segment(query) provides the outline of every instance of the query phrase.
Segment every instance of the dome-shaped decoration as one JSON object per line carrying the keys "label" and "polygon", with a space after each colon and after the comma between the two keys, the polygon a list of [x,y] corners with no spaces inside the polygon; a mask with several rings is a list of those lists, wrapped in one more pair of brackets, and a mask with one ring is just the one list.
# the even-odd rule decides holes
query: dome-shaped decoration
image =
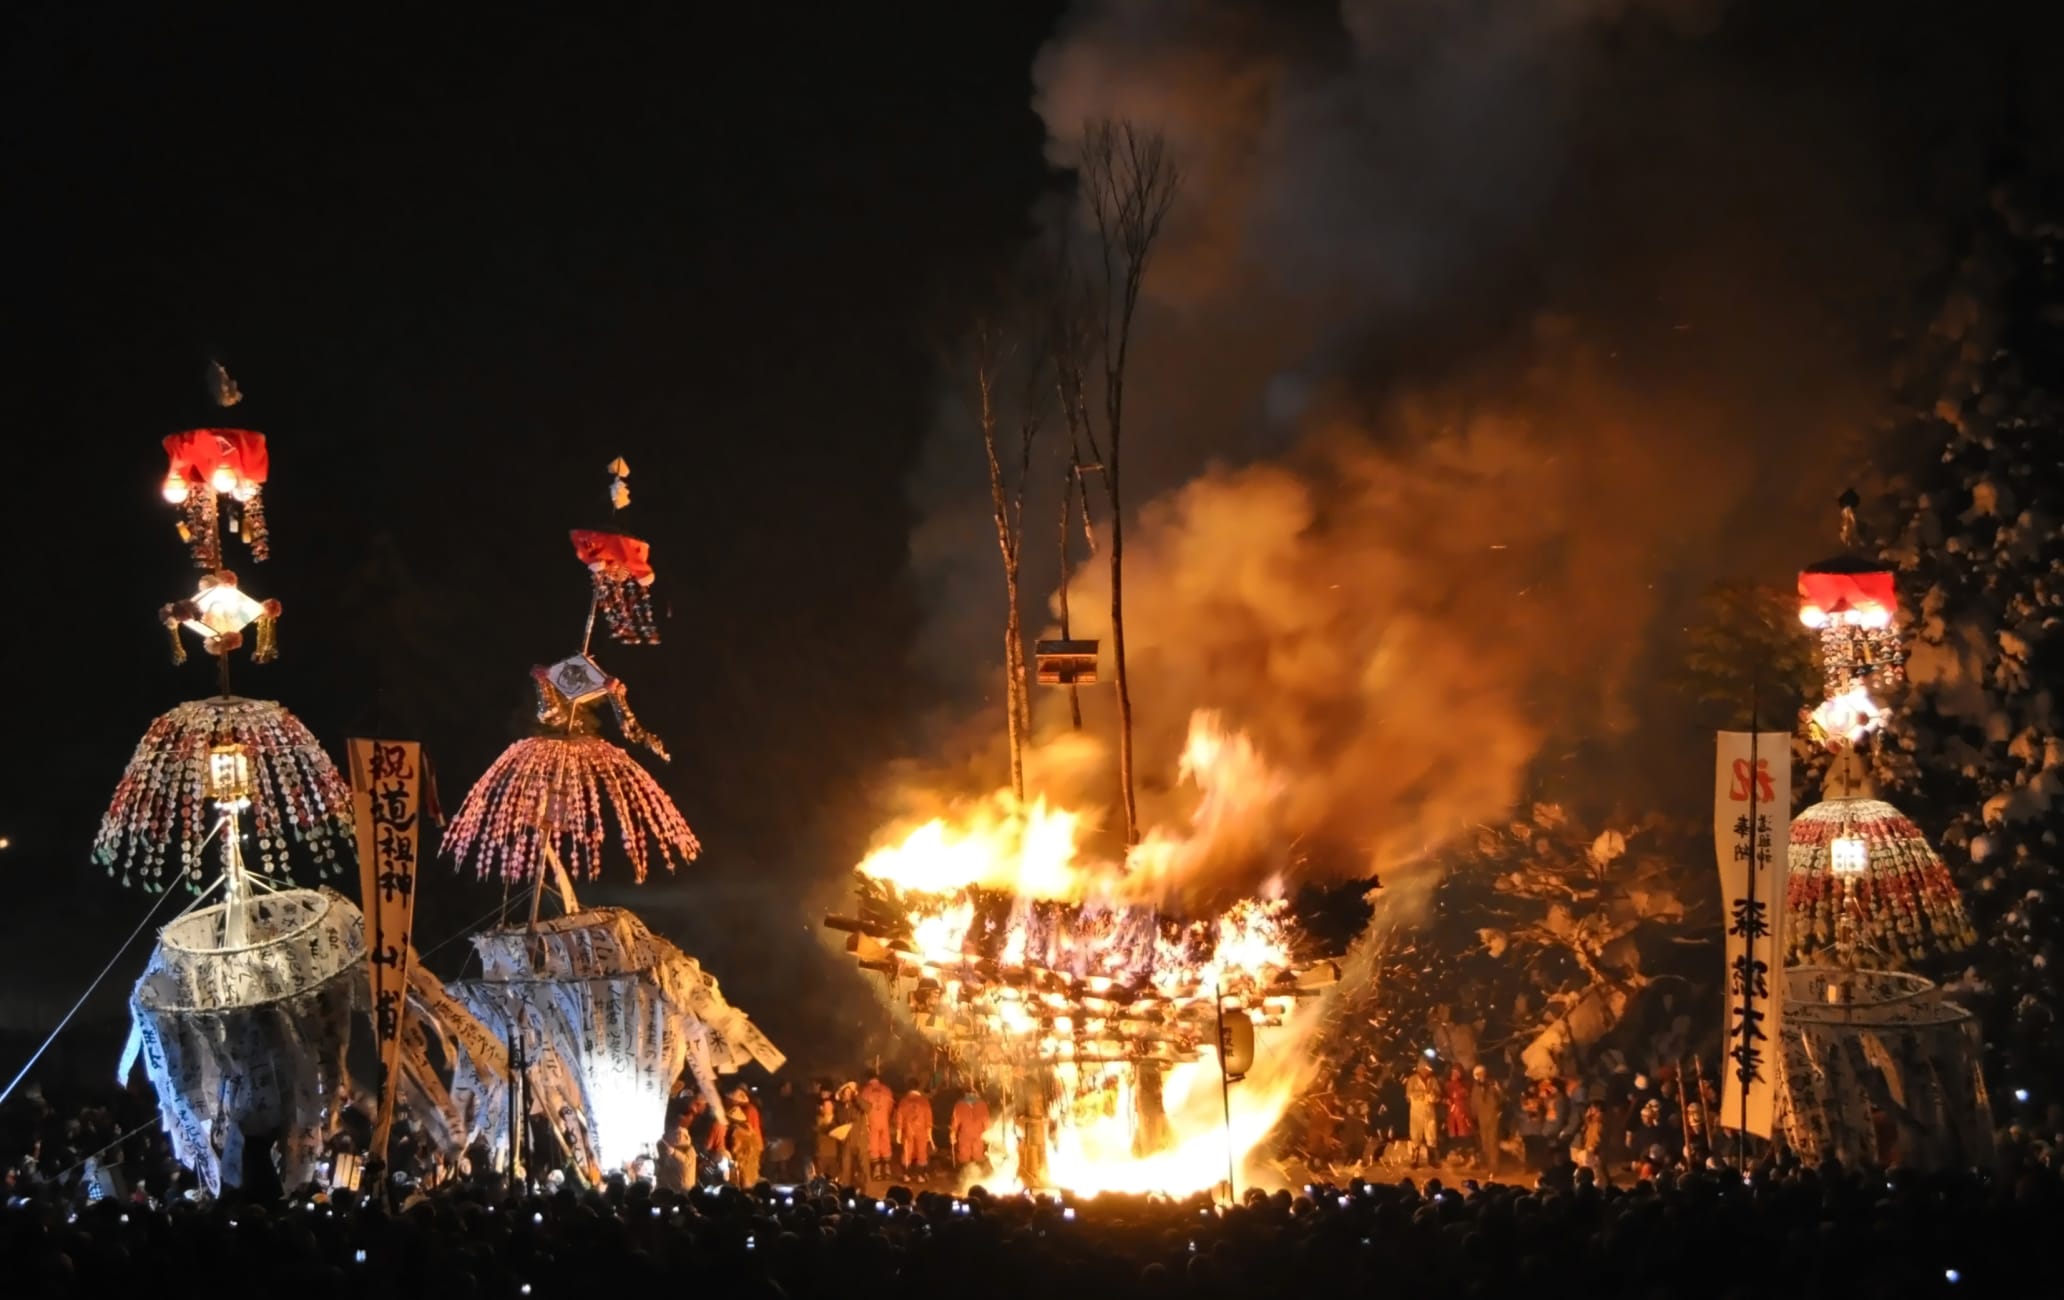
{"label": "dome-shaped decoration", "polygon": [[198,888],[202,845],[215,826],[207,806],[219,798],[211,783],[211,756],[219,749],[240,751],[249,774],[248,807],[256,852],[246,857],[267,873],[285,874],[289,839],[305,844],[317,868],[325,874],[337,870],[338,844],[349,844],[353,828],[349,791],[330,759],[304,725],[277,702],[215,696],[182,704],[151,723],[122,776],[95,840],[93,857],[128,884],[132,875],[149,889],[160,889],[183,874]]}
{"label": "dome-shaped decoration", "polygon": [[[1963,950],[1976,940],[1949,872],[1914,823],[1891,804],[1871,797],[1827,799],[1796,815],[1791,824],[1788,866],[1787,962],[1795,965],[1835,959],[1842,911],[1847,908],[1856,928],[1856,943],[1863,963],[1897,969],[1929,955]],[[1860,871],[1849,860],[1860,859]]]}
{"label": "dome-shaped decoration", "polygon": [[605,801],[613,811],[620,838],[639,882],[647,876],[650,840],[669,871],[699,856],[700,843],[666,793],[650,775],[619,746],[592,735],[528,737],[508,747],[469,792],[445,836],[445,851],[461,866],[471,857],[482,877],[498,871],[510,882],[528,881],[543,869],[546,846],[553,846],[570,876],[592,878],[597,874],[606,833],[603,812]]}

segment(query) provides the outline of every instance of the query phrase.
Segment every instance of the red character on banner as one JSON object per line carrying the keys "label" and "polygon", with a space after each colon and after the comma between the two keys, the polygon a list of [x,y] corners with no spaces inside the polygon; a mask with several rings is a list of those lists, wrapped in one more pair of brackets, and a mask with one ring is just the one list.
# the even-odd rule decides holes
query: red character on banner
{"label": "red character on banner", "polygon": [[[1732,764],[1733,779],[1728,796],[1732,802],[1745,803],[1750,801],[1750,766],[1748,760],[1736,759]],[[1766,805],[1774,801],[1775,795],[1774,786],[1767,759],[1757,758],[1755,766],[1755,802]]]}

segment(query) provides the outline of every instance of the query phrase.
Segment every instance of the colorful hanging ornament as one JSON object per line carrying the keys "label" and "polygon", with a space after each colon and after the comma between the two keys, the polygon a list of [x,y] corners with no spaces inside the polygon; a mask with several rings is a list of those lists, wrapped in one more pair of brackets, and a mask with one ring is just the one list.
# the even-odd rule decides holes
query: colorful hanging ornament
{"label": "colorful hanging ornament", "polygon": [[250,430],[229,428],[202,428],[175,433],[164,439],[168,468],[161,492],[167,501],[182,508],[181,537],[189,543],[198,566],[210,570],[222,568],[221,527],[226,522],[230,530],[242,536],[255,560],[269,559],[269,536],[262,504],[262,488],[268,476],[269,458],[264,435]]}
{"label": "colorful hanging ornament", "polygon": [[1853,556],[1840,556],[1810,566],[1799,574],[1800,621],[1820,634],[1826,698],[1810,717],[1816,739],[1832,747],[1853,746],[1878,726],[1883,713],[1876,694],[1903,677],[1904,649],[1896,627],[1897,601],[1893,569],[1881,563]]}
{"label": "colorful hanging ornament", "polygon": [[621,644],[645,645],[658,644],[659,637],[649,591],[656,575],[649,561],[650,544],[631,536],[587,530],[574,530],[571,535],[576,556],[590,568],[594,606],[603,617],[611,637]]}
{"label": "colorful hanging ornament", "polygon": [[256,663],[271,662],[277,655],[275,624],[283,609],[277,600],[257,601],[241,591],[233,571],[222,570],[203,575],[196,597],[162,606],[158,619],[170,630],[173,662],[182,665],[187,659],[180,631],[189,630],[200,636],[209,655],[224,656],[243,646],[243,631],[255,625],[256,639],[252,657]]}
{"label": "colorful hanging ornament", "polygon": [[183,877],[196,888],[202,871],[202,846],[216,823],[210,810],[221,783],[210,784],[215,751],[237,745],[248,761],[249,833],[255,841],[254,860],[266,873],[285,874],[290,841],[302,845],[323,875],[337,870],[339,845],[348,845],[354,828],[348,789],[329,758],[301,722],[276,702],[217,696],[183,704],[155,720],[140,741],[116,789],[95,840],[93,857],[124,881],[157,890]]}
{"label": "colorful hanging ornament", "polygon": [[[1904,652],[1897,630],[1897,595],[1893,568],[1851,553],[1809,566],[1799,574],[1800,622],[1820,634],[1826,698],[1808,717],[1811,734],[1834,755],[1824,777],[1824,799],[1792,818],[1788,851],[1786,940],[1790,962],[1832,961],[1841,966],[1901,967],[1928,956],[1961,950],[1976,941],[1950,874],[1916,826],[1895,807],[1872,796],[1860,747],[1881,725],[1886,713],[1877,693],[1902,677]],[[1841,497],[1843,542],[1857,546],[1856,493]]]}

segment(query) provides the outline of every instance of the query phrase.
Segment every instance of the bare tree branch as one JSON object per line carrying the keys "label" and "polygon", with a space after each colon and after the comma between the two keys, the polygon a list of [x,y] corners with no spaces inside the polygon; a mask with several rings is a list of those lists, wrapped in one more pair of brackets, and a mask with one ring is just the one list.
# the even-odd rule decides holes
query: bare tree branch
{"label": "bare tree branch", "polygon": [[1180,186],[1180,173],[1161,134],[1141,131],[1131,122],[1106,119],[1085,125],[1079,165],[1082,197],[1097,234],[1097,260],[1102,288],[1096,344],[1103,371],[1104,454],[1098,458],[1111,512],[1109,546],[1114,682],[1119,714],[1119,764],[1126,845],[1139,842],[1133,763],[1132,708],[1123,619],[1123,504],[1121,475],[1125,381],[1133,323],[1151,254]]}

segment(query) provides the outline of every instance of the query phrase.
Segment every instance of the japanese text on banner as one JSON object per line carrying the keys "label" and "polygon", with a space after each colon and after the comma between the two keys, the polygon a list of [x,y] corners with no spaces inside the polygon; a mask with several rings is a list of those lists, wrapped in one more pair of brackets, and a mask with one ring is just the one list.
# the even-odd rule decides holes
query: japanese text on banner
{"label": "japanese text on banner", "polygon": [[420,747],[416,742],[352,738],[349,748],[372,1003],[372,1015],[380,1064],[380,1092],[372,1151],[383,1156],[399,1083],[418,857],[423,771]]}
{"label": "japanese text on banner", "polygon": [[1720,874],[1725,935],[1725,963],[1721,1126],[1770,1137],[1776,1108],[1778,1045],[1782,1014],[1782,938],[1789,839],[1791,754],[1789,734],[1721,732],[1718,736],[1714,802],[1715,845]]}

